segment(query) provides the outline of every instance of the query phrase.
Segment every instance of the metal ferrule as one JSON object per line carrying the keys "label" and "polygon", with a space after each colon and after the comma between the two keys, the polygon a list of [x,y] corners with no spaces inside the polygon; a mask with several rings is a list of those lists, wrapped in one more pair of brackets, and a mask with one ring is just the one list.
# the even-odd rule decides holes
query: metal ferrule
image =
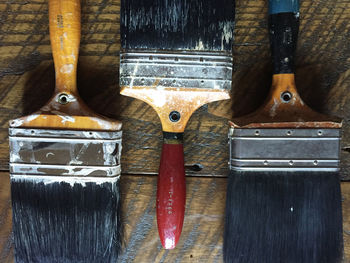
{"label": "metal ferrule", "polygon": [[339,171],[340,139],[340,129],[250,129],[230,128],[229,134],[230,156],[230,160],[229,165],[231,170],[247,170],[252,171],[257,170],[268,171],[266,170],[287,171]]}
{"label": "metal ferrule", "polygon": [[135,86],[140,87],[150,87],[154,86],[168,88],[192,88],[215,89],[221,89],[230,90],[232,77],[232,54],[223,52],[197,52],[193,53],[181,51],[177,52],[144,52],[137,51],[133,52],[121,52],[120,57],[120,86],[127,86],[131,88]]}
{"label": "metal ferrule", "polygon": [[69,177],[67,176],[84,177],[112,177],[119,176],[121,172],[120,166],[121,148],[121,138],[122,132],[88,131],[59,130],[31,129],[9,128],[9,141],[11,150],[10,157],[10,171],[12,176],[19,175],[44,176],[42,175]]}

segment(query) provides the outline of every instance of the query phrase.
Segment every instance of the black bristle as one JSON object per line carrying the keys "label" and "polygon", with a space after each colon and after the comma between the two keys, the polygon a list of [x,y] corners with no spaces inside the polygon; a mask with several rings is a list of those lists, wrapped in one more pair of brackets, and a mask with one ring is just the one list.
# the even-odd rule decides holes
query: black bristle
{"label": "black bristle", "polygon": [[227,194],[224,245],[224,262],[229,263],[329,263],[341,262],[343,246],[342,231],[342,218],[340,184],[338,173],[326,172],[273,172],[231,171],[228,181]]}
{"label": "black bristle", "polygon": [[16,262],[48,262],[52,263],[87,262],[116,262],[121,244],[120,235],[121,228],[118,211],[120,203],[118,182],[107,182],[100,184],[91,182],[83,183],[76,183],[72,186],[65,182],[44,183],[26,179],[26,180],[15,179],[11,181],[11,188],[12,202],[14,231],[15,251]]}
{"label": "black bristle", "polygon": [[198,0],[194,1],[184,0],[121,0],[121,40],[123,49],[149,49],[172,50],[192,50],[215,51],[231,51],[232,47],[234,20],[235,16],[235,5],[233,0]]}

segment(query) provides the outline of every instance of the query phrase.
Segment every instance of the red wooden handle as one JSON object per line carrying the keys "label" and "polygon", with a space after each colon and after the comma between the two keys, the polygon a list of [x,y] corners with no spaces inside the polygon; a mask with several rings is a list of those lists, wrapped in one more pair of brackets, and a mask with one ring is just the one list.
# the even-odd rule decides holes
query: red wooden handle
{"label": "red wooden handle", "polygon": [[180,237],[182,229],[185,211],[186,191],[185,176],[184,161],[183,144],[169,144],[163,143],[159,172],[157,190],[157,218],[158,230],[161,242],[165,249],[174,249]]}

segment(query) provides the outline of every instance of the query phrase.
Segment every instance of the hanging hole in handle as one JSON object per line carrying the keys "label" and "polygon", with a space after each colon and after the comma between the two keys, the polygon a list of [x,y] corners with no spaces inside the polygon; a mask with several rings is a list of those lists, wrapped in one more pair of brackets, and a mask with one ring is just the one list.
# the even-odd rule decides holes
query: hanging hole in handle
{"label": "hanging hole in handle", "polygon": [[180,120],[181,116],[179,112],[177,111],[172,111],[169,115],[169,117],[170,121],[174,122],[178,122]]}
{"label": "hanging hole in handle", "polygon": [[59,94],[58,98],[58,102],[63,105],[67,104],[69,101],[69,99],[68,94],[64,93],[60,93],[62,94]]}
{"label": "hanging hole in handle", "polygon": [[292,94],[288,91],[283,92],[281,94],[281,98],[283,102],[288,103],[292,98]]}

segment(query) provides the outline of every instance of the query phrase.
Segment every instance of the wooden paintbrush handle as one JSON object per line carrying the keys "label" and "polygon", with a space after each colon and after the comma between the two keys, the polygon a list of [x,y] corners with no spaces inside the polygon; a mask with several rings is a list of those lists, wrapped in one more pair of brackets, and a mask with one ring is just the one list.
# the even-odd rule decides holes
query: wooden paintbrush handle
{"label": "wooden paintbrush handle", "polygon": [[295,54],[299,28],[299,4],[298,0],[269,0],[269,30],[273,68],[272,84],[268,98],[263,105],[254,112],[246,116],[236,118],[229,124],[233,127],[260,129],[258,128],[282,128],[292,129],[307,128],[340,128],[342,123],[340,119],[324,115],[314,111],[304,103],[297,91],[295,82],[294,67]]}
{"label": "wooden paintbrush handle", "polygon": [[269,31],[272,57],[273,61],[273,74],[279,74],[294,73],[294,61],[298,35],[299,25],[299,4],[298,0],[269,0]]}
{"label": "wooden paintbrush handle", "polygon": [[182,229],[185,211],[186,191],[184,160],[184,156],[182,140],[182,133],[167,133],[165,132],[159,171],[157,189],[157,221],[159,234],[162,245],[166,249],[174,249],[180,237]]}
{"label": "wooden paintbrush handle", "polygon": [[121,129],[121,122],[110,119],[99,115],[92,111],[79,97],[76,82],[77,65],[80,41],[81,24],[80,21],[80,0],[49,0],[49,18],[50,38],[55,67],[56,81],[56,89],[52,97],[47,104],[42,107],[38,111],[31,115],[19,118],[10,122],[10,127],[19,127],[42,128],[52,129],[91,130],[117,131]]}
{"label": "wooden paintbrush handle", "polygon": [[80,15],[80,0],[49,0],[49,17],[50,39],[55,67],[56,81],[56,92],[62,92],[71,93],[77,95],[76,77],[77,65],[79,50],[81,30]]}

